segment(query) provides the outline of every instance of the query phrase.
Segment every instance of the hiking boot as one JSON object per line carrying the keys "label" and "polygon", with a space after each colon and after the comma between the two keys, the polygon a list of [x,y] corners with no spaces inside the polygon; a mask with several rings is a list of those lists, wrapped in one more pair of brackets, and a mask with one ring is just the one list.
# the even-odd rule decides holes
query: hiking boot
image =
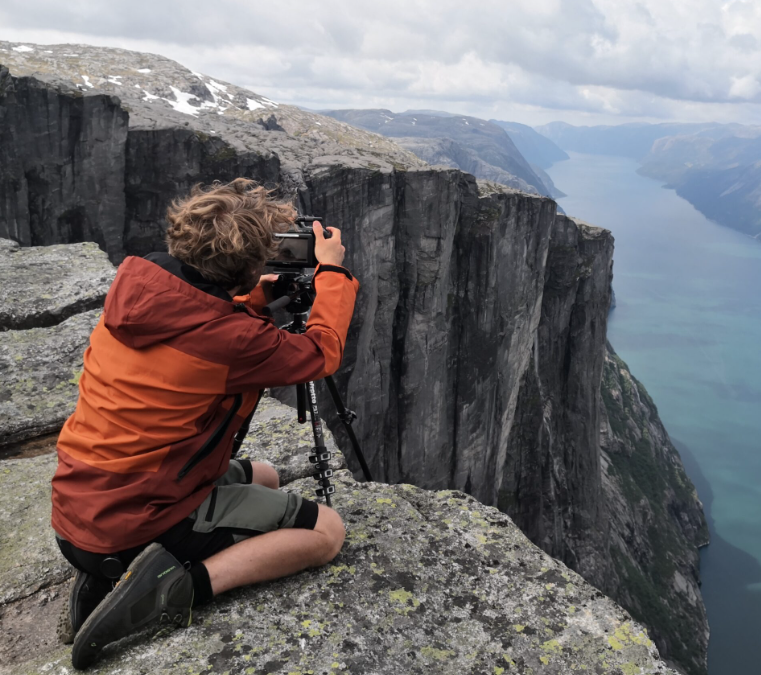
{"label": "hiking boot", "polygon": [[76,635],[72,652],[72,663],[75,668],[84,669],[94,662],[104,646],[155,624],[186,626],[191,623],[191,608],[194,594],[191,575],[178,560],[157,543],[153,543],[137,556],[114,588],[89,616]]}
{"label": "hiking boot", "polygon": [[70,589],[68,611],[60,617],[58,628],[59,639],[65,644],[71,644],[77,632],[89,616],[112,589],[113,585],[111,581],[99,578],[85,572],[77,570]]}

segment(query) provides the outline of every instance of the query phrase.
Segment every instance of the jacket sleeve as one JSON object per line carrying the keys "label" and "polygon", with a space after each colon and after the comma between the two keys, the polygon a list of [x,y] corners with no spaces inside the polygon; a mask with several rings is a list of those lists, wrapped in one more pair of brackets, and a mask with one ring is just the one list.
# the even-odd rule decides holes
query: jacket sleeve
{"label": "jacket sleeve", "polygon": [[251,292],[250,294],[242,296],[236,296],[232,299],[234,303],[245,303],[249,308],[258,313],[260,313],[264,307],[268,304],[262,285],[257,285]]}
{"label": "jacket sleeve", "polygon": [[337,371],[342,359],[349,326],[352,316],[359,284],[357,280],[343,267],[317,265],[314,280],[316,295],[304,335],[295,335],[276,327],[269,321],[254,317],[240,347],[239,357],[230,368],[227,386],[229,393],[278,386],[285,386],[320,379]]}

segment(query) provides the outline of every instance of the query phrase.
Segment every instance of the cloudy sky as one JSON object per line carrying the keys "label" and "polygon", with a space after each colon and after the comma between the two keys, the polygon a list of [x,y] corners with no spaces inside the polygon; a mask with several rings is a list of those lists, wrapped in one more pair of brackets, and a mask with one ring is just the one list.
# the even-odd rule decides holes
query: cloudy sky
{"label": "cloudy sky", "polygon": [[339,0],[227,0],[170,2],[163,0],[2,0],[0,7],[0,40],[46,43],[80,42],[160,53],[208,75],[244,86],[275,100],[311,108],[384,107],[395,111],[426,108],[534,124],[560,120],[576,124],[613,124],[634,121],[709,121],[761,123],[761,0],[389,0],[368,2]]}

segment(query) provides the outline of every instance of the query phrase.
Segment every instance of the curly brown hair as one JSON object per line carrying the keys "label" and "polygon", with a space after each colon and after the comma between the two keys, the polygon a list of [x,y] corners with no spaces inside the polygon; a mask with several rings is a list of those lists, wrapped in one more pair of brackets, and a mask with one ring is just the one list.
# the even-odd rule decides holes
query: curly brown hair
{"label": "curly brown hair", "polygon": [[168,227],[165,238],[170,254],[196,269],[207,279],[229,290],[247,283],[277,251],[278,242],[274,234],[287,231],[298,214],[291,203],[273,198],[273,190],[268,190],[251,179],[237,178],[228,184],[214,183],[210,186],[195,185],[188,197],[174,200],[167,212]]}

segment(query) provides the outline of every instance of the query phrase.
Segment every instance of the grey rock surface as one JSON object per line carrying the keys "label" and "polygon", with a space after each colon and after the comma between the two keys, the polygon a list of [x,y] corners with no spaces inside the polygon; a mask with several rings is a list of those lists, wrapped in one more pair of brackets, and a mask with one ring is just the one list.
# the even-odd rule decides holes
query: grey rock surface
{"label": "grey rock surface", "polygon": [[[311,423],[297,424],[297,409],[284,405],[272,397],[266,396],[260,402],[248,434],[241,447],[237,456],[242,459],[254,459],[267,462],[277,469],[280,477],[281,484],[287,484],[306,477],[312,477],[314,472],[313,466],[307,459],[314,445],[314,439]],[[329,462],[330,467],[335,470],[347,468],[345,458],[335,443],[332,434],[327,434],[325,441],[326,449],[334,455]]]}
{"label": "grey rock surface", "polygon": [[72,573],[71,567],[61,555],[50,527],[51,508],[50,503],[51,488],[50,483],[57,464],[57,458],[54,452],[32,458],[0,460],[0,519],[3,524],[0,528],[0,607],[25,599],[42,590],[62,583],[70,578]]}
{"label": "grey rock surface", "polygon": [[[346,673],[369,674],[402,673],[522,672],[565,673],[577,670],[616,674],[674,673],[659,660],[654,644],[623,610],[563,565],[533,546],[507,516],[457,491],[427,492],[411,485],[357,484],[347,471],[337,473],[335,504],[347,524],[347,540],[341,553],[330,565],[272,583],[230,592],[195,614],[193,626],[157,640],[133,638],[108,648],[92,672],[132,674],[193,672]],[[0,461],[0,544],[0,608],[4,646],[9,642],[6,628],[18,620],[14,609],[40,591],[49,599],[33,607],[39,617],[64,607],[66,568],[60,562],[49,526],[49,480],[55,465],[54,456]],[[14,642],[0,673],[70,673],[69,649],[46,640],[35,644]],[[259,459],[276,464],[281,456],[278,436],[299,434],[293,411],[281,411],[275,402],[268,402],[256,434]],[[310,496],[314,481],[300,478],[286,488]],[[268,420],[290,418],[291,432],[281,425],[268,440]]]}
{"label": "grey rock surface", "polygon": [[72,317],[53,327],[0,332],[0,447],[9,446],[34,437],[59,430],[68,416],[74,411],[78,395],[78,383],[82,368],[84,352],[89,343],[89,337],[99,318],[101,310],[92,310]]}
{"label": "grey rock surface", "polygon": [[104,252],[94,243],[89,243],[21,248],[8,240],[0,240],[0,331],[52,326],[75,314],[101,307],[116,271]]}

